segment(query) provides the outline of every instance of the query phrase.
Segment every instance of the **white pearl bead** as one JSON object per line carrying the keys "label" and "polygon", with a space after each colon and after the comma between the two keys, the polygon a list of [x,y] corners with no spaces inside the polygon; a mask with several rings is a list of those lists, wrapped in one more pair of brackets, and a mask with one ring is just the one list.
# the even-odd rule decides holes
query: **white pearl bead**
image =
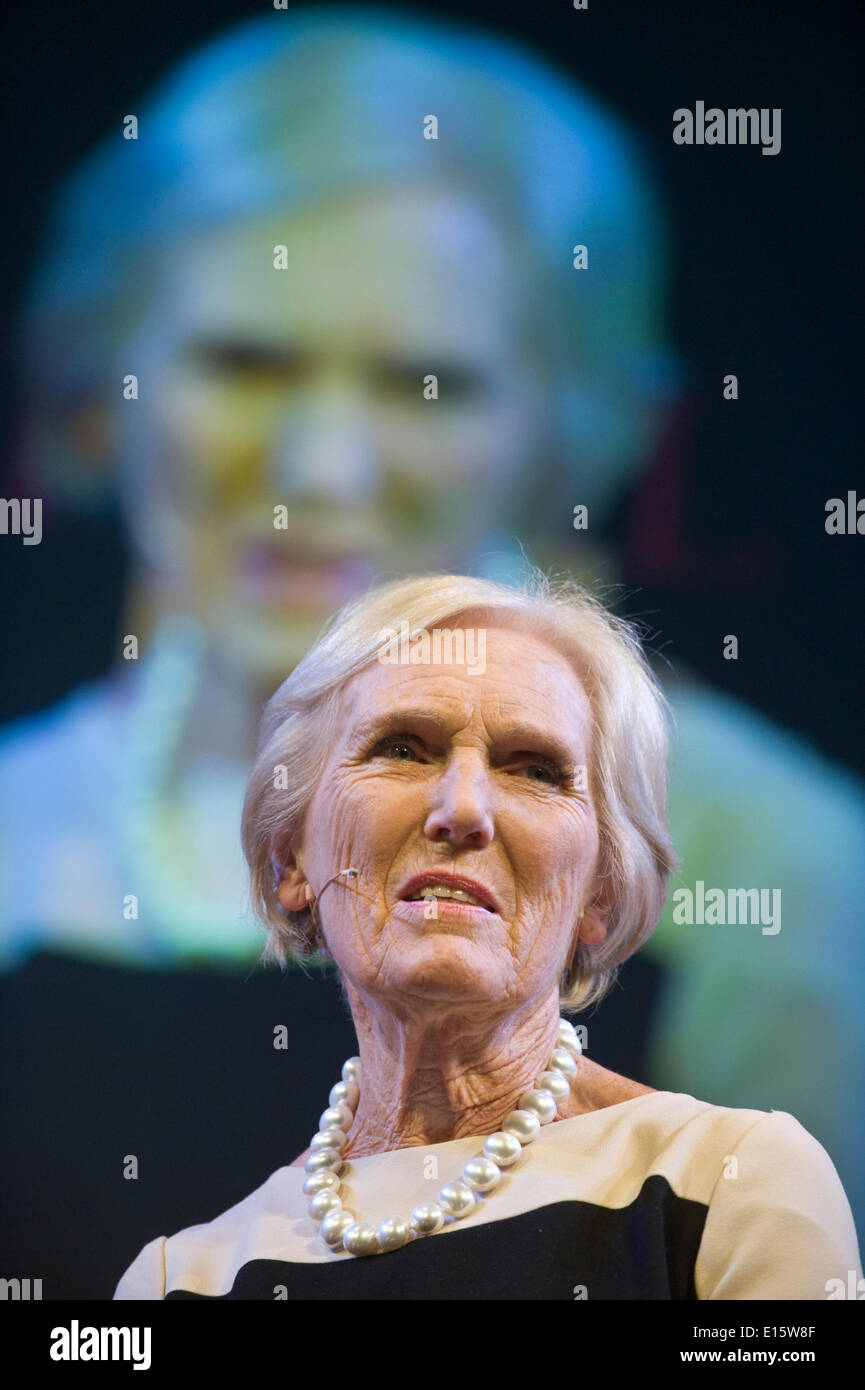
{"label": "white pearl bead", "polygon": [[576,1058],[582,1057],[582,1046],[577,1036],[571,1037],[560,1037],[559,1042],[559,1047],[569,1052]]}
{"label": "white pearl bead", "polygon": [[345,1132],[335,1127],[331,1127],[326,1130],[317,1132],[310,1141],[310,1147],[313,1152],[323,1149],[330,1148],[340,1151],[345,1146],[347,1139]]}
{"label": "white pearl bead", "polygon": [[462,1176],[467,1185],[476,1191],[485,1192],[490,1191],[498,1185],[502,1177],[501,1169],[491,1159],[483,1157],[477,1157],[468,1161],[463,1168]]}
{"label": "white pearl bead", "polygon": [[568,1020],[564,1018],[559,1018],[559,1037],[566,1036],[576,1036],[576,1031],[574,1025]]}
{"label": "white pearl bead", "polygon": [[360,1057],[353,1057],[346,1060],[341,1071],[341,1076],[343,1081],[348,1081],[353,1079],[360,1083]]}
{"label": "white pearl bead", "polygon": [[483,1153],[500,1167],[507,1167],[516,1162],[522,1151],[521,1144],[515,1136],[509,1133],[499,1131],[488,1137],[483,1146]]}
{"label": "white pearl bead", "polygon": [[311,1153],[305,1164],[305,1172],[310,1173],[315,1173],[325,1170],[331,1170],[338,1174],[341,1170],[343,1161],[340,1154],[334,1149],[328,1148]]}
{"label": "white pearl bead", "polygon": [[399,1217],[394,1217],[384,1220],[379,1226],[377,1232],[377,1239],[381,1250],[387,1252],[397,1249],[406,1244],[409,1238],[410,1230],[408,1222]]}
{"label": "white pearl bead", "polygon": [[506,1133],[514,1135],[522,1145],[526,1145],[535,1139],[540,1130],[540,1121],[537,1115],[533,1111],[519,1109],[513,1112],[503,1121],[502,1130]]}
{"label": "white pearl bead", "polygon": [[324,1189],[312,1197],[307,1208],[309,1216],[316,1222],[321,1222],[332,1211],[341,1209],[342,1205],[340,1198],[333,1189]]}
{"label": "white pearl bead", "polygon": [[557,1112],[557,1104],[555,1098],[545,1089],[531,1089],[521,1096],[518,1103],[520,1110],[534,1113],[542,1126],[553,1121]]}
{"label": "white pearl bead", "polygon": [[439,1204],[432,1202],[427,1202],[419,1205],[412,1211],[409,1219],[412,1230],[422,1235],[433,1234],[443,1226],[445,1218],[445,1213]]}
{"label": "white pearl bead", "polygon": [[302,1190],[304,1194],[310,1197],[321,1191],[331,1189],[338,1189],[340,1185],[340,1177],[332,1170],[322,1170],[310,1174],[304,1181]]}
{"label": "white pearl bead", "polygon": [[461,1180],[457,1180],[443,1186],[439,1193],[439,1202],[443,1208],[456,1218],[462,1218],[473,1210],[477,1202],[476,1194],[469,1185]]}
{"label": "white pearl bead", "polygon": [[575,1059],[570,1052],[562,1048],[558,1048],[553,1052],[550,1062],[550,1068],[559,1071],[568,1076],[575,1076],[577,1072],[577,1064]]}
{"label": "white pearl bead", "polygon": [[359,1098],[359,1086],[357,1081],[353,1078],[348,1081],[337,1082],[331,1089],[329,1095],[329,1106],[344,1104],[352,1111],[356,1110]]}
{"label": "white pearl bead", "polygon": [[363,1256],[375,1254],[378,1250],[378,1242],[376,1232],[372,1226],[364,1222],[355,1222],[343,1235],[343,1246],[350,1253],[357,1256]]}
{"label": "white pearl bead", "polygon": [[570,1084],[568,1078],[560,1071],[548,1071],[540,1074],[536,1079],[535,1087],[549,1092],[557,1101],[562,1099],[570,1093]]}
{"label": "white pearl bead", "polygon": [[319,1119],[319,1130],[323,1131],[332,1127],[338,1128],[345,1132],[350,1128],[354,1117],[352,1111],[344,1104],[329,1107],[323,1111]]}
{"label": "white pearl bead", "polygon": [[337,1248],[342,1245],[344,1233],[356,1223],[356,1218],[353,1213],[342,1209],[336,1209],[325,1216],[321,1224],[319,1232],[324,1243],[330,1247]]}

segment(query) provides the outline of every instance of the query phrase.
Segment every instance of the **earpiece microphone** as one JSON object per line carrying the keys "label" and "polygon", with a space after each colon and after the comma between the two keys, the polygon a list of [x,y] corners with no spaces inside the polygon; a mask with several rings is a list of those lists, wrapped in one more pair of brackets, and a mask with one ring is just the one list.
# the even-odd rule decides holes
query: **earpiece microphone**
{"label": "earpiece microphone", "polygon": [[320,931],[320,923],[317,915],[316,908],[321,897],[328,886],[339,878],[343,876],[350,880],[358,879],[359,873],[355,867],[348,867],[339,871],[326,881],[316,896],[310,884],[306,884],[306,895],[311,915],[315,926]]}

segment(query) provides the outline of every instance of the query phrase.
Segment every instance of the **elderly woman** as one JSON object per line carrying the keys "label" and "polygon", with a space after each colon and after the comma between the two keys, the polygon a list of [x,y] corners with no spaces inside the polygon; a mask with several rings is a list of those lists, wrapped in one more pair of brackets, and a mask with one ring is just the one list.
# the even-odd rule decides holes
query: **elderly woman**
{"label": "elderly woman", "polygon": [[325,950],[337,966],[355,1024],[359,1055],[345,1061],[305,1152],[216,1219],[147,1244],[119,1282],[115,1298],[360,1298],[821,1299],[860,1264],[849,1204],[827,1152],[787,1113],[723,1108],[618,1076],[583,1054],[577,1032],[560,1014],[601,998],[620,964],[646,941],[662,909],[675,856],[666,823],[666,707],[633,630],[571,581],[553,585],[536,574],[520,590],[461,575],[386,583],[343,609],[268,704],[244,810],[243,838],[256,904],[270,928],[270,957]]}

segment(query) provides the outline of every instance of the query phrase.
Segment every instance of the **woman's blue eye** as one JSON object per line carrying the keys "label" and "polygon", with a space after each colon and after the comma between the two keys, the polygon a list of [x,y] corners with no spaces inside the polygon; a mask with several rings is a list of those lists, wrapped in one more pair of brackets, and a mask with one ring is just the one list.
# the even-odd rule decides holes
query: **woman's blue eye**
{"label": "woman's blue eye", "polygon": [[[539,763],[530,763],[526,765],[526,771],[530,773],[535,772],[539,772],[543,774],[543,780],[549,785],[562,785],[565,780],[565,775],[557,766],[544,762]],[[539,780],[535,778],[531,780]]]}
{"label": "woman's blue eye", "polygon": [[415,753],[410,744],[403,739],[393,738],[381,740],[373,752],[380,753],[384,756],[401,760],[407,760],[415,757]]}
{"label": "woman's blue eye", "polygon": [[541,764],[532,764],[528,766],[527,771],[532,772],[538,772],[542,773],[545,780],[551,781],[555,780],[554,775],[550,769]]}

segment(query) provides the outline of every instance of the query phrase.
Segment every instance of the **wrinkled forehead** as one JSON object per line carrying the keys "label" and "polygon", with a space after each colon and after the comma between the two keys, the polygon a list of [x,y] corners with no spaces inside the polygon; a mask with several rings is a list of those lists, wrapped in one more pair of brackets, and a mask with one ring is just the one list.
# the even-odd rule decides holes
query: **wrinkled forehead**
{"label": "wrinkled forehead", "polygon": [[[379,331],[387,342],[395,334],[407,344],[435,350],[437,334],[444,335],[442,346],[455,347],[447,332],[449,324],[458,326],[466,351],[480,333],[484,350],[493,350],[496,335],[514,327],[514,316],[523,300],[515,268],[525,259],[508,219],[471,191],[443,183],[430,185],[408,183],[329,198],[313,204],[278,209],[166,245],[161,261],[162,298],[173,318],[195,332],[248,333],[253,330],[278,342],[290,331],[346,336],[355,322],[363,325],[366,350],[374,351]],[[275,247],[286,248],[279,271],[274,268]]]}
{"label": "wrinkled forehead", "polygon": [[344,739],[350,740],[385,726],[392,730],[395,716],[422,724],[427,716],[430,728],[439,727],[443,735],[472,725],[492,735],[506,737],[510,729],[554,735],[577,760],[589,747],[592,716],[590,702],[578,671],[577,654],[543,633],[531,631],[508,615],[481,622],[485,615],[467,615],[426,632],[411,639],[408,632],[400,633],[379,653],[376,660],[346,682],[341,691],[339,725]]}

